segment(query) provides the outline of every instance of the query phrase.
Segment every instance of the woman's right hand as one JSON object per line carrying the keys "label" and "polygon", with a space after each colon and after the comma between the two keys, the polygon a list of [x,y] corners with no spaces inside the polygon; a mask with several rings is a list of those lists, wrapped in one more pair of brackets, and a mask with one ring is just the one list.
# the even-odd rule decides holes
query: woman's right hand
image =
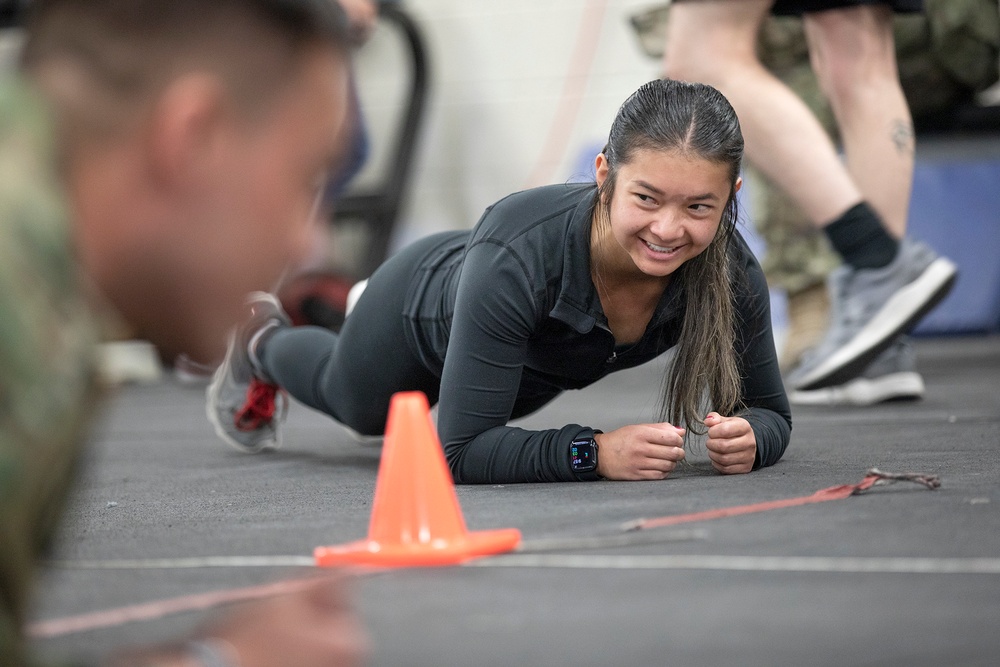
{"label": "woman's right hand", "polygon": [[630,425],[605,433],[598,433],[594,436],[599,448],[597,472],[604,478],[615,480],[658,480],[666,478],[679,462],[684,459],[683,438],[685,430],[668,423]]}

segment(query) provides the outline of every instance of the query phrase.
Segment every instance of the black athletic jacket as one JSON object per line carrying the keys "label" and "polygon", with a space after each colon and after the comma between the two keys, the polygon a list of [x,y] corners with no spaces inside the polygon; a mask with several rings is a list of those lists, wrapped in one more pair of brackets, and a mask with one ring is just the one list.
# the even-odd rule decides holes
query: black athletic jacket
{"label": "black athletic jacket", "polygon": [[[570,469],[569,444],[574,438],[593,435],[595,427],[573,424],[550,430],[530,431],[506,425],[510,420],[533,412],[564,390],[582,388],[615,371],[646,363],[676,344],[683,315],[683,300],[676,280],[667,288],[642,338],[633,345],[616,346],[590,275],[590,230],[595,184],[549,186],[510,195],[488,208],[472,232],[442,233],[440,245],[426,257],[407,294],[407,330],[411,345],[426,366],[441,377],[438,429],[456,483],[500,483],[597,479],[596,473],[577,475]],[[737,286],[737,349],[746,411],[739,413],[751,423],[757,442],[756,468],[773,464],[782,456],[790,438],[791,420],[789,406],[778,369],[771,328],[768,291],[762,271],[743,240],[736,235],[731,251],[745,283]]]}

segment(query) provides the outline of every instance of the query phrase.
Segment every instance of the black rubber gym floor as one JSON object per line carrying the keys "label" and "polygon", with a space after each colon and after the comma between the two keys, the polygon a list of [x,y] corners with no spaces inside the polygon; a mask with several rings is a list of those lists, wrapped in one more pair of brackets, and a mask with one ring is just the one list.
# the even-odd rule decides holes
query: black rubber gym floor
{"label": "black rubber gym floor", "polygon": [[[779,465],[744,476],[724,477],[713,473],[703,452],[692,452],[690,464],[663,482],[457,487],[461,507],[470,530],[514,527],[523,531],[524,551],[453,567],[358,573],[353,595],[372,637],[371,665],[996,665],[1000,657],[1000,336],[917,340],[919,365],[928,386],[925,400],[867,408],[795,409],[792,443]],[[45,658],[98,657],[116,646],[166,639],[190,629],[209,613],[196,608],[253,586],[302,577],[313,547],[362,539],[367,533],[380,450],[377,444],[359,443],[329,419],[297,405],[291,411],[283,450],[259,456],[242,455],[217,442],[204,416],[203,389],[170,382],[124,388],[111,400],[71,505],[54,563],[44,569],[33,626],[36,650]],[[603,429],[653,418],[661,364],[616,375],[587,390],[568,394],[524,423],[528,428],[587,422]],[[624,532],[626,522],[806,496],[829,486],[859,483],[869,468],[940,476],[940,489],[899,481],[850,498],[641,531]],[[127,620],[126,613],[144,612],[148,620]]]}

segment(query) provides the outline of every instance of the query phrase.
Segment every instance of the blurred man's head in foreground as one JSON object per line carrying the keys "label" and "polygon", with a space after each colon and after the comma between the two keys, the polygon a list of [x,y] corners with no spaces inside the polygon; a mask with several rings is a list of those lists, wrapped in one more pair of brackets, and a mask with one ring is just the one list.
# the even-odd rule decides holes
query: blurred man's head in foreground
{"label": "blurred man's head in foreground", "polygon": [[213,360],[223,348],[225,333],[236,319],[247,291],[271,288],[283,269],[304,253],[328,171],[336,161],[346,114],[348,33],[338,3],[325,0],[33,0],[21,65],[52,109],[60,152],[59,157],[83,269],[137,333],[156,343],[167,357],[183,351],[200,360]]}

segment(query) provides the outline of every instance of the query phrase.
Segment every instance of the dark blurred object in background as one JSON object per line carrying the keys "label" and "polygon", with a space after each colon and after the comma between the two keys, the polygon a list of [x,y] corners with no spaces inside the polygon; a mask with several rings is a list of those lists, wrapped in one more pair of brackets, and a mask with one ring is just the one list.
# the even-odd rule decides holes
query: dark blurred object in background
{"label": "dark blurred object in background", "polygon": [[20,24],[24,8],[28,5],[28,0],[0,0],[0,29],[14,27]]}

